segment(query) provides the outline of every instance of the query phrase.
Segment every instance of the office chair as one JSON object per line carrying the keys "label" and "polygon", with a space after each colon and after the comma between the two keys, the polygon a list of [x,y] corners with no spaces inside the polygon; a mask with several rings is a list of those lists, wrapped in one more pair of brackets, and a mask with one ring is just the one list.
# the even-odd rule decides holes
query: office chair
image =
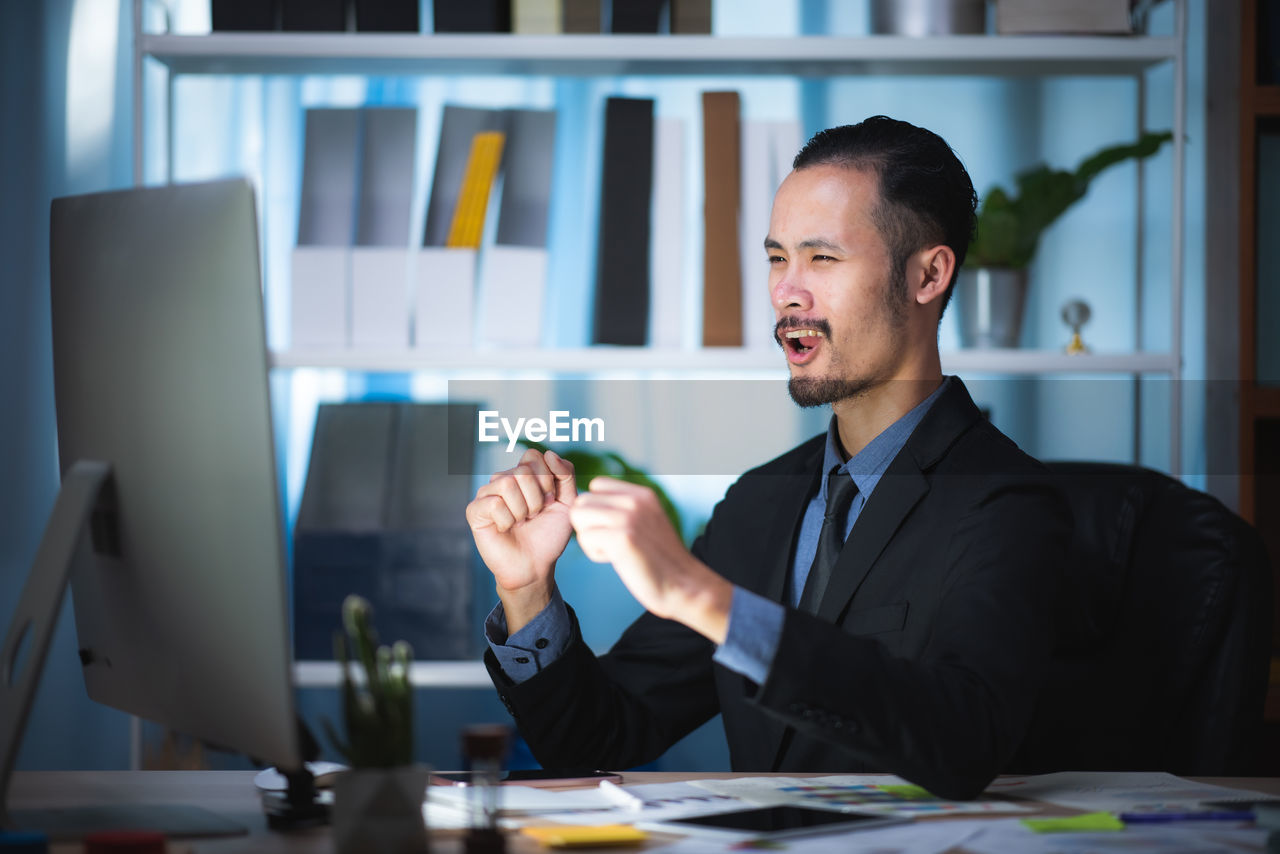
{"label": "office chair", "polygon": [[1259,773],[1263,708],[1269,675],[1273,597],[1266,551],[1256,531],[1217,500],[1160,473],[1131,465],[1062,461],[1048,464],[1076,516],[1073,548],[1058,604],[1059,642],[1029,734],[1011,770],[1034,773],[1062,770],[1161,770],[1184,775],[1240,775]]}

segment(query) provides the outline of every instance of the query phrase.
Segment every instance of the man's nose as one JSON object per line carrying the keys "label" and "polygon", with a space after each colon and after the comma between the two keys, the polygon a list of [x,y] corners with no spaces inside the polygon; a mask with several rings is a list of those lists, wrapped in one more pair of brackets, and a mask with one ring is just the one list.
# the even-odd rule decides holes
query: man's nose
{"label": "man's nose", "polygon": [[771,293],[773,307],[779,312],[790,310],[807,311],[813,308],[813,298],[811,293],[804,284],[800,276],[789,273],[773,286]]}

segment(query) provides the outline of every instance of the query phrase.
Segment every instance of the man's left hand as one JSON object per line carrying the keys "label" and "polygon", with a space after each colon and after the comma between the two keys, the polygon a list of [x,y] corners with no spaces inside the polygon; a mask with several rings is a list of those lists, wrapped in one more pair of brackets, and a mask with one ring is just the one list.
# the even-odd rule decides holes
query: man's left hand
{"label": "man's left hand", "polygon": [[588,491],[577,496],[569,515],[584,554],[594,562],[611,563],[628,590],[651,614],[683,623],[718,644],[725,642],[733,587],[731,583],[693,556],[685,547],[652,490],[614,478],[598,476],[591,481]]}

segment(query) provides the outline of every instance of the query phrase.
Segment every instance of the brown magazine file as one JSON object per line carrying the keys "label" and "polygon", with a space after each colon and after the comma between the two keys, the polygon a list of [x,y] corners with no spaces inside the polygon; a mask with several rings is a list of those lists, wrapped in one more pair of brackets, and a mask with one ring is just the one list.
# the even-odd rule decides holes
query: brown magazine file
{"label": "brown magazine file", "polygon": [[740,142],[739,95],[735,92],[704,92],[703,97],[704,179],[705,190],[704,221],[705,248],[704,253],[703,346],[743,346],[742,282],[739,247],[740,171]]}

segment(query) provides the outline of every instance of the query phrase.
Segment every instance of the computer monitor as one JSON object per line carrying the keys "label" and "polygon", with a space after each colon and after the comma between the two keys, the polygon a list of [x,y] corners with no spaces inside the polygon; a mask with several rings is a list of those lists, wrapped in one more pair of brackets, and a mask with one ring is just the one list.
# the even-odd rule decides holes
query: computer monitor
{"label": "computer monitor", "polygon": [[[90,194],[53,200],[50,231],[53,362],[59,450],[63,487],[6,641],[0,692],[8,692],[0,718],[0,796],[6,789],[68,571],[87,695],[99,702],[288,770],[302,767],[293,690],[281,504],[273,446],[254,195],[247,181],[231,180]],[[27,672],[11,672],[25,643]]]}

